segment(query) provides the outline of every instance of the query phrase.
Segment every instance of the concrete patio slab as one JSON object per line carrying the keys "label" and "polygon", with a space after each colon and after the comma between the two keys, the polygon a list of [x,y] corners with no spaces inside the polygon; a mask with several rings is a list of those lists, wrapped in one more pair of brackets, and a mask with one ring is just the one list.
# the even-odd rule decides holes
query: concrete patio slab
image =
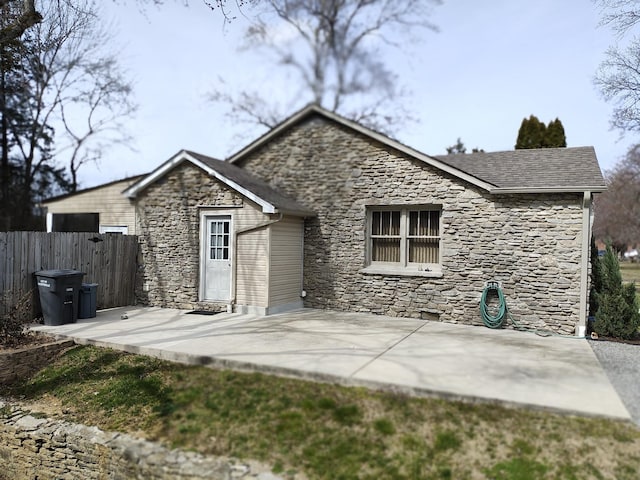
{"label": "concrete patio slab", "polygon": [[499,402],[588,415],[610,417],[628,420],[630,416],[586,340],[560,337],[542,337],[528,333],[365,314],[306,309],[266,317],[240,314],[193,315],[181,310],[146,307],[131,307],[100,311],[96,318],[59,326],[34,326],[33,330],[72,339],[79,343],[94,344],[181,362],[270,372],[285,375],[420,394]]}

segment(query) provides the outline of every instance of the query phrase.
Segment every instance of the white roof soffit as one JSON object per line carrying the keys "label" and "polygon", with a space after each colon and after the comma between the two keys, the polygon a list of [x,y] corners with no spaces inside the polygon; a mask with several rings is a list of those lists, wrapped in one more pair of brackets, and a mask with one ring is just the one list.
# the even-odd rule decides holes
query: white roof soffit
{"label": "white roof soffit", "polygon": [[146,177],[124,191],[123,194],[129,198],[135,198],[138,193],[186,160],[192,163],[242,195],[259,205],[262,209],[263,213],[278,213],[276,206],[266,201],[240,185],[224,176],[206,164],[194,157],[184,150],[183,150],[167,161]]}
{"label": "white roof soffit", "polygon": [[524,187],[507,187],[499,188],[495,187],[490,190],[490,194],[528,194],[551,193],[581,193],[585,192],[600,193],[608,189],[606,186],[577,186],[565,187],[560,186],[556,187],[532,187],[528,188]]}

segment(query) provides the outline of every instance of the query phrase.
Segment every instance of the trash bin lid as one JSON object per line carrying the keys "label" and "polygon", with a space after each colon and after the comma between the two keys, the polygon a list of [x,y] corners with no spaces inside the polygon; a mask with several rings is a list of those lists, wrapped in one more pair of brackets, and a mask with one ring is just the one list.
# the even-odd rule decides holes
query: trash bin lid
{"label": "trash bin lid", "polygon": [[80,271],[69,269],[55,269],[51,270],[44,270],[35,272],[36,275],[39,276],[51,278],[70,277],[73,276],[83,276],[86,274]]}

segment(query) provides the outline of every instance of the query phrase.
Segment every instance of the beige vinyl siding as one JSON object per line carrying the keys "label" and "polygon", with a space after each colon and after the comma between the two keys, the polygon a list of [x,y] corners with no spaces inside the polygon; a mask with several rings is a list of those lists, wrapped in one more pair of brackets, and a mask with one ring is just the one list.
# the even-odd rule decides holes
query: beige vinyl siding
{"label": "beige vinyl siding", "polygon": [[267,290],[268,286],[267,279],[267,252],[268,240],[267,227],[259,230],[246,233],[237,237],[237,281],[236,302],[240,305],[247,305],[261,307],[267,307]]}
{"label": "beige vinyl siding", "polygon": [[268,271],[268,227],[263,227],[257,230],[242,233],[242,230],[258,225],[271,219],[267,215],[263,214],[253,202],[245,200],[243,208],[233,210],[233,228],[235,232],[241,232],[236,234],[236,304],[263,307],[268,307],[268,283],[267,279]]}
{"label": "beige vinyl siding", "polygon": [[47,208],[47,213],[55,214],[72,213],[98,213],[100,226],[128,226],[128,234],[137,234],[135,212],[135,205],[121,193],[134,181],[130,179],[124,181],[114,182],[101,187],[98,187],[63,198],[42,204]]}
{"label": "beige vinyl siding", "polygon": [[300,295],[303,287],[302,280],[303,242],[304,222],[302,218],[287,217],[281,221],[271,226],[271,239],[269,303],[271,307],[300,301]]}

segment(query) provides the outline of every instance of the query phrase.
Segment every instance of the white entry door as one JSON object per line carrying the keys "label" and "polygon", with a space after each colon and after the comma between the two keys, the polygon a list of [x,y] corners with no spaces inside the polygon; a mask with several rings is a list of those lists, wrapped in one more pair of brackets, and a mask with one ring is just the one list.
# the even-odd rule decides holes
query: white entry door
{"label": "white entry door", "polygon": [[232,251],[231,250],[231,220],[230,216],[205,216],[204,243],[204,257],[203,261],[204,279],[204,300],[230,300]]}

